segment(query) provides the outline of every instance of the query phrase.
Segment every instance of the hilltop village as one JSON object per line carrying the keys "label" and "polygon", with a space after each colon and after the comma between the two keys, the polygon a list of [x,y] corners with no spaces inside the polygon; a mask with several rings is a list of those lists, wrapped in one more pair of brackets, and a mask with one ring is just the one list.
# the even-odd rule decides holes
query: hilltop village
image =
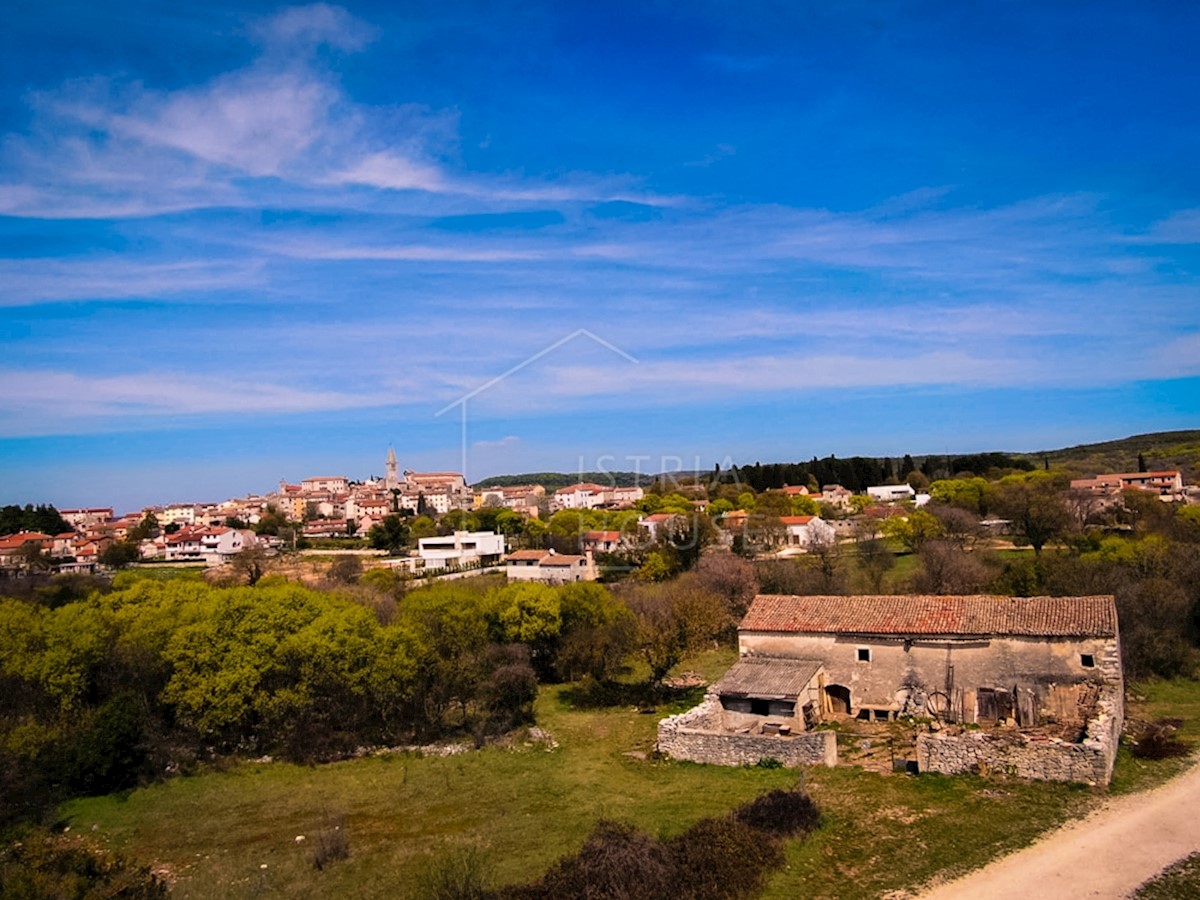
{"label": "hilltop village", "polygon": [[[377,816],[350,799],[354,839],[391,847],[399,818],[423,817],[454,780],[436,761],[477,750],[520,754],[518,779],[606,772],[566,788],[574,804],[614,805],[667,778],[662,808],[674,810],[679,797],[706,797],[731,766],[765,785],[775,769],[799,770],[836,812],[848,782],[824,779],[829,769],[859,769],[854,790],[904,792],[915,809],[929,786],[882,787],[922,773],[977,776],[957,791],[998,804],[1036,783],[1057,798],[1055,782],[1104,789],[1130,769],[1119,753],[1169,758],[1189,750],[1173,707],[1149,719],[1144,711],[1147,678],[1183,686],[1198,667],[1200,501],[1189,470],[1147,463],[1098,472],[992,454],[952,460],[836,460],[661,475],[521,476],[468,485],[461,473],[404,471],[390,450],[380,477],[313,476],[221,503],[170,503],[119,515],[111,508],[0,507],[0,822],[35,821],[75,798],[146,788],[177,774],[278,760],[305,763],[402,756],[396,791],[413,778],[431,799]],[[481,797],[507,763],[485,752],[453,770]],[[787,804],[811,832],[821,817],[810,796],[793,789],[763,804]],[[599,823],[578,858],[631,835]],[[711,827],[703,820],[669,847],[713,847]],[[574,895],[560,863],[547,872],[543,897]],[[740,866],[743,854],[723,845],[707,866]],[[193,863],[164,846],[153,852],[183,872]],[[1012,826],[964,819],[970,829],[992,828],[994,845]],[[323,848],[345,831],[337,824],[319,828]],[[652,855],[667,853],[653,838],[635,836]],[[503,788],[505,810],[524,793]],[[224,883],[215,871],[194,884]]]}
{"label": "hilltop village", "polygon": [[[669,545],[676,557],[714,545],[756,557],[786,558],[876,537],[892,537],[910,550],[948,530],[968,528],[976,538],[1025,542],[1039,550],[1044,542],[1073,527],[1106,526],[1117,528],[1127,492],[1181,504],[1200,502],[1200,489],[1185,484],[1180,470],[1103,473],[1083,478],[1041,477],[1039,472],[1013,474],[1056,494],[1061,509],[1052,509],[1045,523],[1004,517],[1003,502],[988,504],[989,481],[971,474],[932,480],[912,465],[880,468],[891,480],[856,492],[840,484],[781,485],[757,491],[734,472],[707,478],[664,475],[636,484],[579,482],[556,488],[537,483],[469,486],[461,473],[401,471],[394,449],[388,448],[384,477],[355,481],[345,476],[311,476],[293,484],[281,479],[275,491],[212,503],[176,502],[117,515],[112,507],[61,509],[54,531],[30,528],[0,535],[0,577],[36,572],[91,573],[137,564],[178,563],[228,564],[239,556],[311,548],[371,551],[410,574],[442,574],[474,568],[505,567],[509,578],[550,582],[595,580],[607,566],[615,572],[643,567],[656,546]],[[924,511],[932,501],[934,510],[947,507],[976,514],[973,521],[947,523]],[[679,559],[666,560],[650,556],[648,564],[678,571]]]}

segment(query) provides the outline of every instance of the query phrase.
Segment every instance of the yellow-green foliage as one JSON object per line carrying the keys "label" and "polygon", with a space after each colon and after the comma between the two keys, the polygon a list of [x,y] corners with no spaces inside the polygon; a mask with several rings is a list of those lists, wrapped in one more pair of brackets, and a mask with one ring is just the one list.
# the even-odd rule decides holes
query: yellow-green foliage
{"label": "yellow-green foliage", "polygon": [[932,500],[949,505],[957,506],[975,513],[987,514],[992,498],[993,488],[987,480],[981,477],[936,480],[930,483],[928,491]]}

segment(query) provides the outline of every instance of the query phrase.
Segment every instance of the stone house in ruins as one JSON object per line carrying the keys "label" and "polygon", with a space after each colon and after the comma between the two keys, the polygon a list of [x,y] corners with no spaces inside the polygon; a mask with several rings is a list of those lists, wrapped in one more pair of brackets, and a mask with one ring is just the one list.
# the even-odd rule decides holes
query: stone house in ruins
{"label": "stone house in ruins", "polygon": [[[723,734],[776,735],[782,722],[792,734],[836,716],[879,721],[908,716],[938,724],[917,739],[915,764],[922,770],[950,772],[998,769],[1033,778],[1108,783],[1123,721],[1123,680],[1115,605],[1112,597],[882,596],[758,596],[739,627],[739,664],[711,690],[704,704],[678,720],[708,706],[710,714],[681,724],[686,730],[698,724]],[[787,721],[787,707],[754,702],[753,671],[767,673],[780,664],[812,671],[803,702],[797,700]],[[668,727],[666,753],[697,759],[678,740],[679,722]],[[763,678],[761,695],[771,694],[771,678]]]}

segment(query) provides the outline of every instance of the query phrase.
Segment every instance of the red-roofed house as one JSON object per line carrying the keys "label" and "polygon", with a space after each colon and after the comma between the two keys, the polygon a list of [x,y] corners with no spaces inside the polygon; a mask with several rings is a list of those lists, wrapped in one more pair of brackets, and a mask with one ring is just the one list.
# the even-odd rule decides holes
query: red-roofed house
{"label": "red-roofed house", "polygon": [[549,584],[557,584],[596,580],[598,574],[590,553],[585,555],[559,554],[552,550],[521,550],[508,554],[505,560],[507,578],[511,581],[536,581]]}
{"label": "red-roofed house", "polygon": [[835,539],[835,528],[817,516],[806,515],[804,516],[784,516],[779,519],[786,529],[785,548],[795,550],[803,550],[832,543]]}
{"label": "red-roofed house", "polygon": [[[906,716],[943,722],[941,730],[918,735],[912,768],[950,773],[991,769],[1039,779],[1105,784],[1110,781],[1123,721],[1123,676],[1114,597],[896,596],[808,596],[762,595],[755,598],[739,628],[739,663],[696,710],[660,723],[660,748],[688,759],[744,762],[748,753],[793,760],[786,745],[755,743],[739,759],[722,734],[733,723],[745,733],[778,735],[781,726],[800,733],[818,719],[848,715],[867,720]],[[789,707],[770,708],[772,697]]]}
{"label": "red-roofed house", "polygon": [[1071,489],[1104,496],[1117,495],[1124,489],[1133,489],[1142,490],[1158,494],[1163,499],[1169,501],[1183,500],[1184,488],[1181,471],[1164,471],[1108,474],[1086,479],[1073,480],[1070,484]]}
{"label": "red-roofed house", "polygon": [[586,531],[581,538],[581,547],[585,552],[600,553],[611,553],[617,551],[622,541],[622,533],[618,531]]}

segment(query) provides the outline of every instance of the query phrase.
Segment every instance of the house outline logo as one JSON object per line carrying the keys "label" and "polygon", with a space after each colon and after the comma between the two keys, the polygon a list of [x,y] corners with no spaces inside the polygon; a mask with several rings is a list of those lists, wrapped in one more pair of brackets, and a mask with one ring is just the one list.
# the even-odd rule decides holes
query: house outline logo
{"label": "house outline logo", "polygon": [[461,413],[461,472],[465,480],[467,479],[468,431],[468,411],[469,401],[482,394],[562,347],[578,338],[586,338],[631,363],[638,364],[639,360],[631,354],[585,328],[579,328],[531,355],[502,373],[490,379],[483,384],[448,404],[435,413],[435,418],[440,417],[457,407]]}

